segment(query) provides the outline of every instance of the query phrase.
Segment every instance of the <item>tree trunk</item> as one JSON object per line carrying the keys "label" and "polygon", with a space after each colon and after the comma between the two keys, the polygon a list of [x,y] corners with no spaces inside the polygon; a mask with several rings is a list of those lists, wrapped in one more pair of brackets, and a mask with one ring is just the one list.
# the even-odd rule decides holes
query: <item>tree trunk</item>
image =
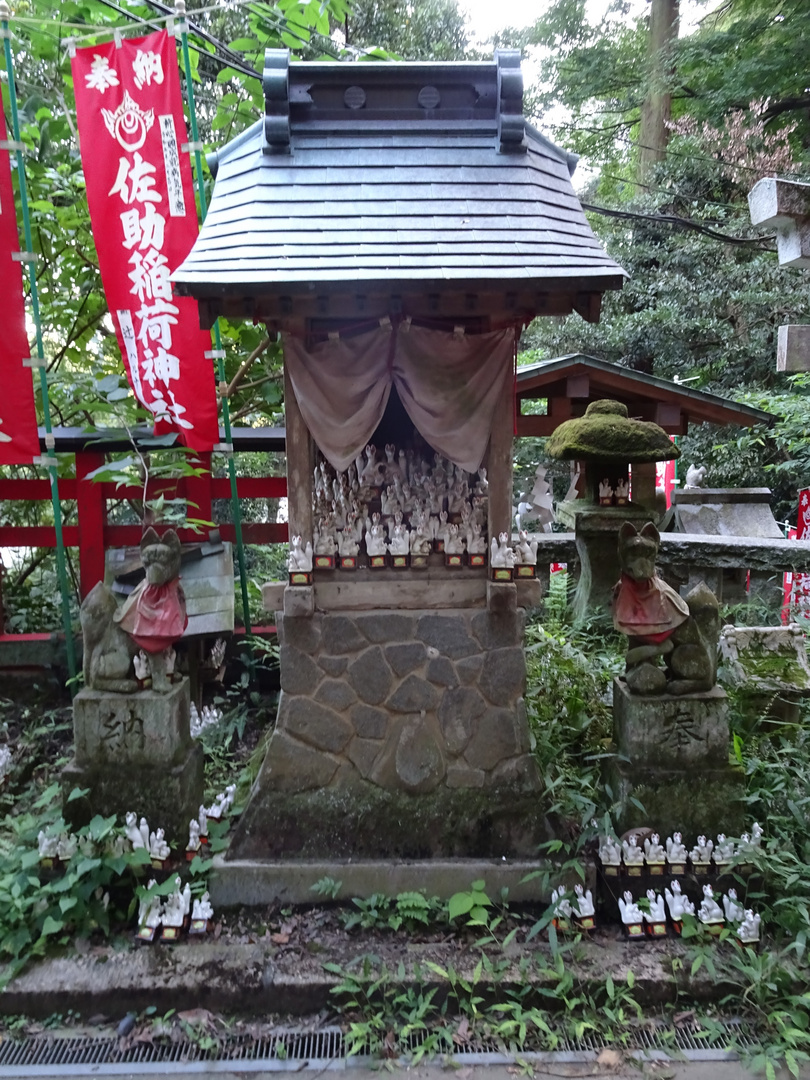
{"label": "tree trunk", "polygon": [[640,132],[639,177],[642,182],[648,181],[653,165],[664,159],[670,131],[665,126],[671,115],[671,95],[668,88],[673,68],[672,57],[674,44],[678,37],[679,0],[651,0],[649,49],[648,54],[648,88],[641,114]]}

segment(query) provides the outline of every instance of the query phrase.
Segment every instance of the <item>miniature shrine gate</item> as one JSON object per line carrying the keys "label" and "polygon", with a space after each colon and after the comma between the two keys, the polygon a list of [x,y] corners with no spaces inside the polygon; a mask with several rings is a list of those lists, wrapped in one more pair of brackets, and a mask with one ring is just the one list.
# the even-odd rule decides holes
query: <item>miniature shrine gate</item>
{"label": "miniature shrine gate", "polygon": [[621,288],[624,273],[595,240],[570,182],[575,161],[524,121],[519,55],[500,51],[490,63],[289,63],[287,52],[269,50],[264,64],[265,116],[211,160],[216,182],[206,222],[188,259],[173,275],[178,291],[197,299],[204,327],[218,316],[253,318],[281,335],[284,350],[290,535],[315,548],[315,569],[298,584],[265,587],[265,604],[278,612],[282,692],[276,729],[227,857],[231,862],[285,857],[406,858],[530,855],[550,833],[539,803],[540,780],[528,748],[522,605],[532,603],[534,580],[491,580],[490,543],[511,530],[512,439],[515,425],[514,362],[520,332],[536,315],[577,313],[596,322],[604,290]]}

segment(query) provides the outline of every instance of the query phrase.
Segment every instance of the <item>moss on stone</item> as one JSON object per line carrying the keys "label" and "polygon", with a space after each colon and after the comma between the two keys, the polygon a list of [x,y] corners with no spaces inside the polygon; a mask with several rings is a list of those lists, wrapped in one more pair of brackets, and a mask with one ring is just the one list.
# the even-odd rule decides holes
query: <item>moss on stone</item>
{"label": "moss on stone", "polygon": [[722,769],[693,770],[686,772],[636,769],[624,763],[612,761],[606,771],[606,779],[617,805],[617,812],[614,819],[618,834],[630,828],[649,826],[663,837],[679,831],[690,846],[699,834],[715,836],[720,832],[739,836],[745,827],[746,811],[744,800],[745,784],[742,771],[732,765]]}
{"label": "moss on stone", "polygon": [[[482,789],[440,787],[429,793],[416,795],[387,791],[373,784],[363,781],[293,794],[274,791],[258,792],[241,818],[228,855],[229,859],[293,857],[380,858],[484,857],[529,856],[536,853],[539,844],[551,838],[553,834],[536,791],[520,790],[518,786]],[[273,821],[272,832],[261,827],[264,821]]]}
{"label": "moss on stone", "polygon": [[589,404],[584,417],[566,421],[559,426],[547,441],[547,453],[553,458],[561,460],[598,461],[608,463],[643,463],[677,459],[681,452],[658,424],[628,418],[626,406],[619,402],[604,399]]}

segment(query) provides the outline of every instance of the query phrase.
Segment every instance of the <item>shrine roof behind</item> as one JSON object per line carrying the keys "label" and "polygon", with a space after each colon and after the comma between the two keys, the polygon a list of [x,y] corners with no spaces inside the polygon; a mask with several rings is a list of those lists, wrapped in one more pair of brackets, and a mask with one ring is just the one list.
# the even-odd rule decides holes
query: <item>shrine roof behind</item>
{"label": "shrine roof behind", "polygon": [[[615,399],[627,405],[631,416],[657,422],[671,434],[685,434],[689,424],[707,422],[722,425],[734,424],[748,427],[758,424],[773,426],[779,418],[773,414],[719,395],[584,354],[570,354],[517,368],[516,393],[518,401],[518,434],[539,436],[551,434],[562,420],[583,415],[589,403],[602,398]],[[522,414],[520,410],[522,401],[544,398],[555,399],[565,407],[564,412],[552,407],[546,416]]]}
{"label": "shrine roof behind", "polygon": [[576,160],[526,123],[523,115],[522,78],[516,53],[499,53],[493,61],[477,63],[289,63],[283,52],[270,50],[265,65],[266,116],[222,149],[211,162],[216,180],[209,213],[193,249],[173,276],[180,292],[197,297],[335,288],[349,282],[457,285],[573,289],[592,293],[621,287],[624,272],[605,252],[589,226],[570,180]]}

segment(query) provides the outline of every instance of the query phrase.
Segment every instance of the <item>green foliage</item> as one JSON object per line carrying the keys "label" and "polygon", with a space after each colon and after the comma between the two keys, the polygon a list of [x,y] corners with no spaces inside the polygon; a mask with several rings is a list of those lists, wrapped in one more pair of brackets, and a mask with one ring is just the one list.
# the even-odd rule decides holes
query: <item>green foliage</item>
{"label": "green foliage", "polygon": [[566,602],[567,574],[553,573],[544,619],[529,623],[526,636],[527,682],[526,700],[532,749],[550,801],[550,811],[583,829],[603,806],[606,795],[601,785],[600,770],[612,732],[612,713],[608,698],[611,681],[624,667],[623,643],[615,632],[600,624],[575,630],[569,623]]}
{"label": "green foliage", "polygon": [[[379,929],[403,930],[407,932],[412,932],[436,922],[444,914],[444,906],[438,898],[427,898],[422,892],[402,892],[395,897],[389,897],[384,894],[374,894],[368,898],[354,898],[352,902],[358,910],[343,912],[340,917],[346,930],[359,928],[364,930]],[[340,882],[331,884],[336,887],[331,895],[335,894],[340,887]]]}
{"label": "green foliage", "polygon": [[342,885],[342,881],[337,881],[329,876],[325,876],[311,886],[311,891],[315,893],[316,895],[325,899],[336,900],[340,892]]}
{"label": "green foliage", "polygon": [[456,0],[422,0],[416,3],[393,0],[356,0],[349,6],[343,25],[347,45],[381,48],[403,60],[427,60],[448,61],[465,59],[468,39],[464,16]]}
{"label": "green foliage", "polygon": [[138,869],[150,863],[149,854],[143,849],[116,855],[111,846],[115,830],[115,817],[105,818],[97,816],[88,825],[75,833],[93,854],[89,855],[80,850],[69,863],[63,875],[54,876],[40,869],[37,838],[41,829],[49,837],[57,836],[67,828],[61,816],[54,816],[60,785],[54,784],[39,797],[32,811],[4,819],[0,842],[3,870],[0,880],[0,951],[7,964],[0,977],[0,986],[5,986],[32,957],[41,956],[53,944],[66,945],[75,937],[85,937],[96,930],[109,935],[112,920],[125,918],[134,908],[133,891]]}

